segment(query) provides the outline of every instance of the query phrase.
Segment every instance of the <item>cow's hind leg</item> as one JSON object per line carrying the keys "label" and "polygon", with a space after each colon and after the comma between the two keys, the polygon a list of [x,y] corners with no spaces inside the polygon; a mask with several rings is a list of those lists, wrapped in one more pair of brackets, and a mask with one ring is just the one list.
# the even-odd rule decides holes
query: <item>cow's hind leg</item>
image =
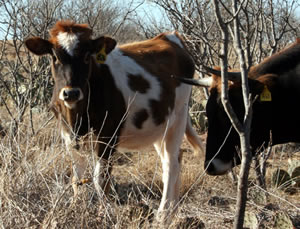
{"label": "cow's hind leg", "polygon": [[167,222],[168,220],[173,214],[177,208],[179,198],[180,182],[181,156],[180,152],[179,152],[186,126],[186,118],[187,112],[182,112],[182,116],[179,115],[180,119],[176,120],[170,128],[168,128],[163,139],[155,144],[156,149],[160,155],[162,163],[163,173],[162,177],[163,183],[163,193],[162,198],[159,209],[158,208],[157,219],[160,221]]}
{"label": "cow's hind leg", "polygon": [[[110,159],[110,155],[113,153],[114,149],[106,148],[102,145],[100,145],[100,148],[98,152],[98,157],[99,155],[94,171],[93,178],[93,182],[99,198],[100,203],[98,211],[99,211],[99,217],[110,217],[111,214],[113,214],[112,209],[110,206],[110,201],[108,201],[108,195],[107,195],[110,189],[111,183],[111,177],[112,165]],[[102,152],[107,152],[105,153]]]}
{"label": "cow's hind leg", "polygon": [[100,158],[96,163],[93,176],[93,181],[98,195],[103,198],[107,194],[109,190],[110,184],[110,178],[112,167],[111,163],[107,160],[103,159]]}
{"label": "cow's hind leg", "polygon": [[98,145],[98,157],[94,171],[93,177],[93,181],[98,195],[99,197],[104,198],[107,193],[109,192],[111,183],[111,173],[112,169],[111,156],[115,151],[114,147],[118,139],[114,138],[108,143],[102,143]]}

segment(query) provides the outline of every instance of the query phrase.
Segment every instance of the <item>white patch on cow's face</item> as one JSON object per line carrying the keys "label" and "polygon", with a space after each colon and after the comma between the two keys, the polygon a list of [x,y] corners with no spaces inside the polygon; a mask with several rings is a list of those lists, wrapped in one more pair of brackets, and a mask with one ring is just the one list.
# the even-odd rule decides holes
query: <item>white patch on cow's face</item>
{"label": "white patch on cow's face", "polygon": [[73,56],[74,54],[74,50],[79,42],[78,38],[76,34],[72,34],[65,32],[60,32],[57,37],[58,41],[58,42],[66,51],[70,56]]}
{"label": "white patch on cow's face", "polygon": [[64,100],[64,105],[69,109],[71,110],[75,108],[76,108],[76,103],[69,103],[65,101]]}
{"label": "white patch on cow's face", "polygon": [[173,32],[165,36],[170,40],[170,41],[178,45],[179,47],[184,48],[184,47],[181,41],[178,36],[177,36],[175,32]]}
{"label": "white patch on cow's face", "polygon": [[219,159],[216,158],[211,162],[214,167],[215,171],[213,172],[217,175],[219,174],[223,174],[225,173],[232,168],[232,161],[226,163]]}

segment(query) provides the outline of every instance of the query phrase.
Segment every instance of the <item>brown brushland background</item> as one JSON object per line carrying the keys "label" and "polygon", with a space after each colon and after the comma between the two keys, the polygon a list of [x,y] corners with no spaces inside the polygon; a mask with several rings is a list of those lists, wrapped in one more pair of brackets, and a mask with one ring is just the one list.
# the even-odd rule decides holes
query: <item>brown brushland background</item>
{"label": "brown brushland background", "polygon": [[[218,52],[220,45],[220,37],[215,26],[210,1],[203,0],[195,1],[183,0],[179,3],[186,7],[177,7],[170,0],[151,1],[156,9],[160,8],[169,20],[166,24],[161,17],[153,16],[152,20],[145,22],[146,17],[134,16],[137,9],[137,4],[113,5],[114,1],[84,1],[25,1],[21,3],[13,0],[0,1],[0,27],[2,38],[0,45],[0,207],[0,228],[159,228],[154,219],[161,197],[162,188],[160,159],[152,147],[139,152],[117,152],[113,157],[112,187],[107,200],[98,199],[92,183],[87,183],[79,187],[80,192],[77,200],[73,202],[73,192],[71,184],[71,162],[60,136],[59,126],[47,106],[51,97],[52,82],[48,57],[37,58],[28,53],[23,44],[27,37],[36,35],[47,37],[49,28],[59,19],[64,18],[86,23],[93,27],[95,34],[110,34],[121,43],[148,38],[162,31],[177,29],[189,39],[187,43],[199,71],[202,61],[211,66],[218,64]],[[228,175],[212,177],[205,174],[203,166],[204,155],[194,155],[190,146],[184,140],[181,149],[184,153],[181,174],[181,198],[178,210],[169,228],[232,228],[235,211],[237,188],[232,178]],[[296,144],[287,144],[273,147],[271,155],[267,162],[267,191],[257,186],[253,162],[250,174],[245,228],[300,228],[300,193],[299,186],[290,186],[286,188],[275,187],[272,183],[272,175],[278,168],[288,171],[291,162],[300,161],[300,146]],[[283,15],[285,11],[281,8],[287,1],[281,0],[274,8],[274,24],[286,20],[290,22],[286,28],[277,24],[274,28],[266,22],[261,34],[273,34],[268,30],[276,28],[276,34],[280,39],[264,35],[264,41],[253,46],[257,48],[252,60],[254,64],[260,62],[263,58],[284,47],[300,35],[300,20],[295,17],[295,13]],[[194,127],[204,141],[206,136],[205,95],[203,89],[194,88],[190,104],[190,111]],[[95,156],[91,150],[85,153],[90,161],[85,177],[92,178]],[[238,62],[234,49],[231,44],[229,52],[231,68],[238,67]],[[242,15],[258,8],[258,1],[251,0],[243,9]],[[203,31],[205,23],[211,23],[211,31]],[[268,19],[271,15],[269,11],[260,10]],[[287,5],[287,12],[292,12],[295,6]],[[233,173],[238,174],[240,168],[235,168]],[[138,1],[128,1],[133,4]],[[186,13],[190,17],[183,17]]]}

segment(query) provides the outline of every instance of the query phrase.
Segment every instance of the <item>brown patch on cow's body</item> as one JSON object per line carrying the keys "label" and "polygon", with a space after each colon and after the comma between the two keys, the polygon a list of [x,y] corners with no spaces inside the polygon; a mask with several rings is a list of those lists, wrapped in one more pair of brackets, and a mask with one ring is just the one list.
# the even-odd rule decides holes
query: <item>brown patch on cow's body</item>
{"label": "brown patch on cow's body", "polygon": [[142,93],[142,94],[147,93],[147,91],[150,87],[150,83],[140,75],[127,74],[128,80],[128,84],[130,88],[132,91]]}
{"label": "brown patch on cow's body", "polygon": [[133,124],[137,127],[135,128],[141,129],[144,122],[148,119],[149,115],[146,109],[141,109],[141,110],[135,113],[134,115]]}
{"label": "brown patch on cow's body", "polygon": [[152,116],[155,124],[158,125],[162,124],[166,119],[166,118],[170,113],[173,109],[175,104],[175,87],[168,87],[167,83],[165,82],[161,82],[161,91],[160,100],[156,100],[152,99],[149,100],[149,104],[151,109]]}
{"label": "brown patch on cow's body", "polygon": [[[168,78],[172,75],[179,77],[192,78],[194,74],[194,63],[192,59],[186,50],[184,50],[174,43],[167,38],[166,39],[166,34],[160,34],[152,39],[144,41],[123,45],[119,47],[125,56],[128,56],[133,59],[147,71],[154,76],[160,76],[157,78]],[[180,81],[174,81],[178,87],[180,85]]]}
{"label": "brown patch on cow's body", "polygon": [[[141,66],[154,77],[155,77],[160,84],[161,89],[160,100],[149,99],[149,104],[151,108],[151,113],[155,124],[158,125],[164,122],[166,118],[174,107],[175,97],[175,90],[180,84],[180,82],[169,78],[173,75],[173,76],[189,78],[193,78],[194,72],[194,62],[186,50],[183,49],[166,37],[167,34],[163,33],[149,40],[129,44],[123,45],[119,47],[123,54],[131,58]],[[184,43],[182,39],[176,34],[181,43]]]}

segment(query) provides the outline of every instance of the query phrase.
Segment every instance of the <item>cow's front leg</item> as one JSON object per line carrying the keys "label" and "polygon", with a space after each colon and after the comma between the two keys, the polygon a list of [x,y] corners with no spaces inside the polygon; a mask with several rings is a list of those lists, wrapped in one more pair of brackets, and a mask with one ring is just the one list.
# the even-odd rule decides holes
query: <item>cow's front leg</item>
{"label": "cow's front leg", "polygon": [[72,168],[73,170],[72,185],[74,193],[74,201],[78,195],[78,185],[80,185],[88,181],[88,179],[84,179],[84,174],[88,165],[88,161],[86,156],[81,154],[79,153],[81,152],[74,151],[76,152],[72,152]]}
{"label": "cow's front leg", "polygon": [[83,176],[87,167],[88,163],[87,156],[80,152],[80,150],[83,152],[82,148],[78,143],[76,139],[71,137],[73,135],[66,131],[63,127],[61,130],[61,135],[64,140],[66,147],[67,151],[71,157],[72,167],[72,185],[74,193],[73,198],[75,201],[78,194],[78,185],[86,182],[87,180],[88,179],[83,179]]}

